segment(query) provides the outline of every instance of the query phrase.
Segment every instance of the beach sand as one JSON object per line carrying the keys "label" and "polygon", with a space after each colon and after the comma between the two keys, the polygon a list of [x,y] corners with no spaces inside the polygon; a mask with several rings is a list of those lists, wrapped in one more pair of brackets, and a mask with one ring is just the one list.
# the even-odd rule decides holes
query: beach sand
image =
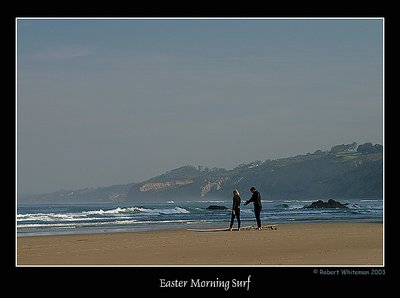
{"label": "beach sand", "polygon": [[189,231],[185,229],[141,232],[131,232],[45,236],[31,236],[17,237],[17,265],[161,265],[195,265],[264,265],[343,265],[383,265],[383,223],[319,223],[317,224],[280,224],[277,230],[245,231],[201,232]]}

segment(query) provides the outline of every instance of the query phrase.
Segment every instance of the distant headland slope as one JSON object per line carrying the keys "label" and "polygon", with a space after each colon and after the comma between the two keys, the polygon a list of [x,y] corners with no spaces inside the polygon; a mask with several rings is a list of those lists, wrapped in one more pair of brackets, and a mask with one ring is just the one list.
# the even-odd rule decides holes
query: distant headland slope
{"label": "distant headland slope", "polygon": [[229,199],[233,189],[238,189],[244,198],[250,196],[249,187],[256,186],[261,193],[264,200],[297,199],[324,199],[331,198],[335,199],[352,198],[383,198],[383,145],[367,143],[359,145],[355,143],[349,144],[336,145],[327,151],[318,150],[312,153],[274,160],[256,161],[246,164],[241,164],[229,171],[223,168],[210,168],[199,166],[185,165],[139,183],[73,190],[61,190],[56,192],[37,195],[28,195],[18,198],[19,202],[56,203],[107,202],[163,201]]}

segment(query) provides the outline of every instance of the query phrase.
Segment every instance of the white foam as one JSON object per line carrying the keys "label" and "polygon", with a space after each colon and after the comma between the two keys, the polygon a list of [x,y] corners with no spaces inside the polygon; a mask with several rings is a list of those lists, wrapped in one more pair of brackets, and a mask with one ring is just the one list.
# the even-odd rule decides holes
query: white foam
{"label": "white foam", "polygon": [[302,205],[288,205],[290,206],[286,209],[293,210],[302,209],[305,207]]}
{"label": "white foam", "polygon": [[17,222],[22,223],[31,221],[40,222],[70,222],[97,221],[115,217],[121,220],[126,219],[130,219],[132,214],[138,214],[143,213],[150,216],[164,215],[175,214],[187,214],[191,212],[181,207],[152,209],[139,207],[126,207],[124,208],[118,207],[110,210],[104,210],[102,209],[89,211],[85,211],[77,213],[68,213],[64,214],[56,213],[37,213],[21,214],[17,214]]}
{"label": "white foam", "polygon": [[185,209],[180,207],[170,208],[160,208],[152,209],[140,207],[124,207],[126,208],[117,207],[117,208],[105,211],[101,209],[99,210],[89,211],[85,211],[81,213],[85,214],[92,215],[100,214],[98,215],[114,214],[135,213],[145,213],[149,215],[169,214],[184,213],[190,213],[189,211]]}
{"label": "white foam", "polygon": [[35,213],[33,214],[22,214],[24,215],[18,214],[17,217],[17,222],[26,221],[49,221],[47,222],[56,221],[74,221],[85,220],[89,219],[85,216],[78,213],[74,214],[74,213],[61,214],[53,213]]}

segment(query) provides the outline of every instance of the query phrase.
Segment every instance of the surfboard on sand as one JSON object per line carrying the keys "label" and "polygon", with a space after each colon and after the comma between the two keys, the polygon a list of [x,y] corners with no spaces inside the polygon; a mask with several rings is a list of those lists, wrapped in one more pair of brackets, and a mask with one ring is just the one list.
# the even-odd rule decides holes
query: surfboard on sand
{"label": "surfboard on sand", "polygon": [[[204,229],[188,229],[186,230],[197,232],[216,232],[229,231],[229,229],[227,228],[208,228]],[[271,225],[266,225],[261,227],[261,230],[277,230],[278,225],[277,224],[273,224]],[[247,226],[245,227],[241,227],[240,231],[246,231],[254,230],[258,229],[254,226]],[[233,228],[232,231],[237,231],[237,228]]]}
{"label": "surfboard on sand", "polygon": [[204,229],[188,229],[186,230],[197,232],[216,232],[227,231],[230,229],[226,228],[208,228]]}
{"label": "surfboard on sand", "polygon": [[[270,225],[266,225],[261,227],[261,230],[277,230],[278,226],[277,224],[272,224]],[[254,226],[249,226],[247,227],[241,227],[241,230],[255,230],[258,228]]]}

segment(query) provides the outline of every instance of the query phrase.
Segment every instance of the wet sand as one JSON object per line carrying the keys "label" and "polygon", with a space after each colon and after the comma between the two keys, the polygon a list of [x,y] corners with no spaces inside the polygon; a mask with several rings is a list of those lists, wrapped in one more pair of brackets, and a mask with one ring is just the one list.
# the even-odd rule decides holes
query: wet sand
{"label": "wet sand", "polygon": [[360,265],[383,265],[384,261],[383,234],[383,223],[319,223],[317,224],[280,224],[277,230],[245,231],[201,232],[189,231],[185,229],[156,231],[48,236],[26,236],[17,238],[17,266],[24,265],[80,265],[123,265],[132,266],[155,265],[159,266],[170,265],[176,266],[191,265],[210,265],[214,266],[227,265],[260,265],[264,266],[275,265]]}

